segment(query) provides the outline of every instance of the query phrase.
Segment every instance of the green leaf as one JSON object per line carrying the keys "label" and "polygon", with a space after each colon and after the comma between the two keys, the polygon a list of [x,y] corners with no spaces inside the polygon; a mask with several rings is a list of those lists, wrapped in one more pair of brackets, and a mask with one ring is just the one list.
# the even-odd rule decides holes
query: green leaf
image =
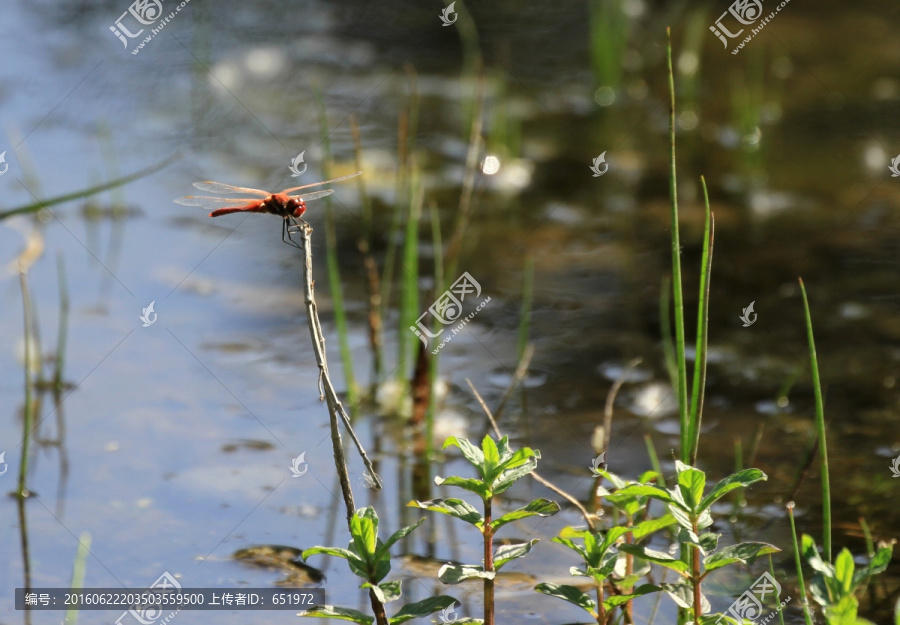
{"label": "green leaf", "polygon": [[324,554],[343,558],[349,560],[355,560],[362,564],[362,562],[357,554],[347,549],[332,547],[317,546],[304,550],[301,554],[304,561],[311,555]]}
{"label": "green leaf", "polygon": [[[412,619],[426,616],[440,610],[444,610],[454,604],[459,603],[453,597],[445,596],[438,596],[424,599],[420,601],[404,605],[394,616],[389,618],[389,623],[392,625],[400,624]],[[455,625],[461,623],[472,623],[481,621],[473,619],[458,619],[452,621]]]}
{"label": "green leaf", "polygon": [[451,436],[444,441],[443,450],[450,446],[454,446],[458,447],[465,458],[481,472],[482,467],[485,459],[482,451],[468,440],[464,438],[459,438]]}
{"label": "green leaf", "polygon": [[409,534],[424,522],[425,518],[424,517],[412,525],[404,527],[397,531],[388,538],[388,540],[379,547],[375,555],[375,560],[389,559],[390,557],[389,550],[395,543]]}
{"label": "green leaf", "polygon": [[569,538],[565,538],[560,535],[552,539],[552,541],[566,546],[575,551],[586,561],[590,558],[583,546],[576,543]]}
{"label": "green leaf", "polygon": [[658,518],[650,519],[637,523],[632,529],[632,536],[636,542],[649,535],[655,532],[670,526],[676,522],[675,518],[669,513]]}
{"label": "green leaf", "polygon": [[482,480],[464,478],[453,476],[443,478],[436,476],[434,480],[435,484],[439,486],[441,485],[456,486],[477,494],[482,500],[486,500],[490,495],[491,492],[488,486]]}
{"label": "green leaf", "polygon": [[532,501],[526,506],[507,513],[492,522],[492,527],[494,532],[505,524],[516,520],[533,516],[547,517],[555,514],[560,511],[560,506],[555,502],[541,498]]}
{"label": "green leaf", "polygon": [[[687,609],[693,609],[693,587],[687,583],[660,583],[661,589],[665,591],[675,602],[680,607]],[[709,612],[711,608],[708,601],[702,593],[700,594],[701,603],[701,613]]]}
{"label": "green leaf", "polygon": [[444,499],[438,499],[422,502],[416,500],[408,503],[407,506],[421,508],[455,517],[465,521],[476,527],[480,530],[483,526],[484,519],[478,511],[466,501],[454,498],[448,498]]}
{"label": "green leaf", "polygon": [[618,546],[619,551],[622,551],[655,563],[683,574],[688,570],[689,566],[688,564],[665,553],[649,549],[642,545],[623,543]]}
{"label": "green leaf", "polygon": [[500,463],[500,455],[494,441],[489,435],[485,435],[482,441],[482,447],[484,459],[482,470],[482,476],[486,483],[491,483],[499,473],[498,466]]}
{"label": "green leaf", "polygon": [[540,452],[526,447],[507,455],[498,466],[498,474],[504,471],[514,469],[533,460],[535,463],[540,457]]}
{"label": "green leaf", "polygon": [[378,516],[373,507],[367,507],[357,510],[355,515],[351,517],[350,528],[352,544],[355,547],[354,551],[368,564],[374,564],[374,557],[377,547]]}
{"label": "green leaf", "polygon": [[609,609],[616,606],[621,605],[637,597],[651,593],[661,591],[660,587],[650,584],[645,584],[633,589],[631,593],[611,596],[603,602],[605,607]]}
{"label": "green leaf", "polygon": [[547,583],[541,583],[534,587],[535,590],[544,594],[564,600],[589,612],[593,618],[597,618],[596,603],[592,598],[579,589],[572,586]]}
{"label": "green leaf", "polygon": [[742,625],[744,624],[725,614],[717,613],[718,614],[704,615],[700,616],[700,625],[719,625],[722,623],[726,623],[729,625]]}
{"label": "green leaf", "polygon": [[855,567],[852,555],[847,548],[843,548],[837,556],[834,563],[835,571],[835,576],[841,587],[842,591],[842,596],[848,594],[852,591],[852,584]]}
{"label": "green leaf", "polygon": [[725,478],[718,482],[706,497],[704,497],[700,504],[700,509],[706,509],[726,494],[738,488],[749,486],[756,482],[767,480],[767,476],[761,471],[757,469],[746,469]]}
{"label": "green leaf", "polygon": [[640,496],[646,496],[663,502],[669,504],[673,504],[681,506],[683,505],[675,501],[669,491],[652,485],[636,484],[630,484],[623,489],[617,490],[616,495],[625,495],[637,497]]}
{"label": "green leaf", "polygon": [[892,558],[892,550],[893,544],[889,545],[881,545],[868,565],[856,571],[853,577],[853,587],[854,589],[864,580],[874,575],[882,573],[886,569]]}
{"label": "green leaf", "polygon": [[626,534],[632,529],[624,526],[614,526],[608,530],[602,541],[597,548],[597,550],[601,555],[607,551],[611,546],[615,544],[617,540]]}
{"label": "green leaf", "polygon": [[439,580],[446,584],[453,585],[472,578],[494,579],[496,573],[484,571],[483,567],[479,566],[448,563],[442,566],[438,574]]}
{"label": "green leaf", "polygon": [[726,547],[704,559],[704,566],[707,571],[714,570],[735,562],[740,562],[746,564],[752,564],[758,556],[781,551],[780,549],[770,544],[759,542],[746,542]]}
{"label": "green leaf", "polygon": [[401,580],[396,580],[375,585],[367,582],[361,585],[360,588],[367,588],[371,589],[381,603],[385,604],[398,599],[401,597]]}
{"label": "green leaf", "polygon": [[535,543],[540,541],[537,539],[533,539],[527,542],[518,544],[501,546],[493,553],[494,567],[495,571],[499,571],[505,564],[515,559],[523,557],[529,553]]}
{"label": "green leaf", "polygon": [[298,613],[299,616],[308,617],[322,617],[350,621],[364,625],[369,625],[374,622],[374,618],[356,610],[328,605],[323,605],[307,610]]}
{"label": "green leaf", "polygon": [[852,595],[847,595],[841,599],[838,603],[827,606],[825,612],[829,625],[857,625],[858,600]]}
{"label": "green leaf", "polygon": [[527,458],[521,463],[514,463],[511,468],[504,470],[494,481],[491,485],[493,494],[499,494],[505,491],[514,484],[517,480],[534,471],[537,465],[537,456],[532,456]]}
{"label": "green leaf", "polygon": [[704,472],[700,470],[676,460],[677,485],[683,501],[686,507],[695,514],[699,514],[702,510],[700,503],[703,498],[703,492],[705,487],[706,477]]}

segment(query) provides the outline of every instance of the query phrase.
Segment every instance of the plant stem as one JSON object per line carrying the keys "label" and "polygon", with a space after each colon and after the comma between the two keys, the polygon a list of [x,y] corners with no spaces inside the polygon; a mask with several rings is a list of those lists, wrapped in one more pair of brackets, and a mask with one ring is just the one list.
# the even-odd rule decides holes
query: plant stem
{"label": "plant stem", "polygon": [[376,621],[377,625],[389,625],[389,621],[386,614],[384,605],[377,597],[372,589],[370,587],[369,592],[370,601]]}
{"label": "plant stem", "polygon": [[799,590],[801,597],[806,625],[813,625],[806,596],[803,574],[801,564],[800,551],[797,538],[795,522],[793,513],[794,505],[794,501],[789,501],[786,505],[790,521],[792,537],[792,542],[798,579]]}
{"label": "plant stem", "polygon": [[373,481],[373,489],[381,490],[382,484],[364,449],[353,431],[349,418],[336,394],[328,372],[324,335],[322,331],[315,300],[312,273],[312,247],[310,237],[313,228],[304,223],[299,225],[301,244],[305,258],[303,269],[305,302],[307,310],[308,325],[316,360],[320,370],[321,389],[328,406],[331,424],[331,434],[335,463],[347,512],[348,526],[355,511],[355,507],[338,424],[338,416],[342,419]]}
{"label": "plant stem", "polygon": [[[692,574],[693,596],[694,618],[694,623],[697,624],[701,622],[702,611],[701,592],[700,561],[700,551],[698,545],[691,545],[692,555]],[[692,520],[693,530],[695,537],[700,535],[697,520]]]}
{"label": "plant stem", "polygon": [[27,275],[24,270],[20,270],[20,283],[22,295],[25,342],[24,358],[25,394],[23,413],[23,439],[16,496],[23,500],[30,495],[26,487],[27,464],[32,427],[32,420],[34,409],[31,374],[34,332],[31,301],[27,281]]}
{"label": "plant stem", "polygon": [[[494,572],[493,557],[493,530],[491,526],[492,520],[492,496],[484,500],[485,515],[483,535],[484,535],[484,570],[487,572]],[[484,625],[494,625],[494,579],[485,579],[484,584]]]}
{"label": "plant stem", "polygon": [[813,384],[815,394],[816,414],[816,423],[819,446],[819,454],[821,462],[821,471],[823,506],[823,550],[826,561],[832,562],[831,535],[831,508],[830,483],[823,401],[811,318],[807,294],[802,279],[798,278],[803,298]]}
{"label": "plant stem", "polygon": [[667,61],[670,98],[669,122],[670,142],[671,251],[672,255],[674,309],[678,378],[677,391],[679,404],[681,449],[680,454],[682,462],[689,463],[689,429],[687,399],[687,380],[685,352],[684,310],[681,273],[679,228],[677,194],[675,143],[675,93],[672,60],[671,31],[667,26]]}

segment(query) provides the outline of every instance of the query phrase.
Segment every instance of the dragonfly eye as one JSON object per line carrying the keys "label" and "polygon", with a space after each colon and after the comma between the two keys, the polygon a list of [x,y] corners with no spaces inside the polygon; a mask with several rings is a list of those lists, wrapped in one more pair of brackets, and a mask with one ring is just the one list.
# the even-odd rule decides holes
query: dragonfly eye
{"label": "dragonfly eye", "polygon": [[292,198],[288,204],[288,209],[293,216],[298,218],[302,216],[306,209],[305,203],[301,200],[297,200]]}

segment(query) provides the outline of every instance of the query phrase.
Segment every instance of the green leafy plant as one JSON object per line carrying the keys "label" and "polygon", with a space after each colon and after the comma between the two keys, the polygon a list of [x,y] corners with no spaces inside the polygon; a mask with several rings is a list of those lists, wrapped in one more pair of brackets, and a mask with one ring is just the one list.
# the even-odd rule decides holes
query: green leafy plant
{"label": "green leafy plant", "polygon": [[661,584],[661,588],[683,609],[692,609],[694,622],[700,624],[702,615],[710,610],[709,604],[701,591],[702,582],[709,573],[724,566],[735,563],[751,564],[758,556],[781,551],[776,546],[760,542],[746,542],[718,549],[718,535],[704,530],[712,525],[711,507],[714,503],[733,490],[767,479],[765,474],[757,469],[746,469],[720,480],[705,496],[706,476],[703,471],[676,460],[676,484],[670,490],[647,484],[630,485],[619,491],[622,495],[645,496],[663,502],[680,527],[677,536],[678,543],[689,553],[688,561],[636,544],[619,544],[618,549],[675,571],[683,579],[679,582]]}
{"label": "green leafy plant", "polygon": [[378,538],[378,516],[371,506],[356,511],[350,522],[351,540],[347,549],[317,546],[303,551],[302,556],[305,561],[310,555],[323,554],[347,559],[350,570],[365,581],[360,587],[368,589],[375,618],[356,610],[328,605],[319,606],[300,613],[301,616],[333,618],[368,625],[375,622],[379,625],[392,625],[428,615],[453,605],[456,601],[453,597],[445,596],[430,597],[420,601],[404,605],[394,616],[387,618],[384,604],[399,599],[401,595],[401,581],[383,581],[391,569],[389,550],[395,543],[409,534],[423,522],[423,518],[413,525],[402,528],[393,534],[384,542]]}
{"label": "green leafy plant", "polygon": [[886,570],[892,556],[893,545],[881,543],[868,565],[857,570],[851,552],[845,548],[840,551],[832,564],[822,558],[812,537],[806,534],[802,535],[802,555],[814,572],[810,582],[810,595],[821,606],[828,625],[871,625],[871,622],[857,616],[859,601],[855,595],[860,588],[866,585],[871,577]]}
{"label": "green leafy plant", "polygon": [[[535,586],[535,590],[564,600],[585,610],[601,625],[610,622],[615,613],[614,608],[625,605],[633,598],[660,590],[660,587],[650,584],[641,585],[629,592],[616,592],[607,596],[606,587],[618,588],[611,579],[618,576],[620,586],[632,587],[650,571],[649,563],[630,574],[626,574],[626,554],[618,552],[614,544],[630,532],[637,540],[658,528],[650,529],[651,524],[659,520],[646,521],[641,529],[618,526],[609,529],[605,535],[599,531],[579,530],[569,527],[564,529],[553,541],[565,545],[580,555],[584,563],[584,567],[570,567],[570,575],[588,577],[593,582],[596,600],[575,586],[542,583]],[[576,543],[572,538],[580,538],[582,542]]]}
{"label": "green leafy plant", "polygon": [[492,539],[500,528],[510,522],[533,516],[548,517],[559,511],[559,504],[546,499],[535,499],[525,506],[507,513],[496,519],[493,518],[493,498],[509,489],[516,481],[535,470],[540,453],[527,447],[513,452],[509,447],[508,436],[496,441],[489,436],[485,436],[480,449],[464,438],[449,437],[442,447],[455,446],[459,448],[464,458],[476,468],[480,477],[472,479],[455,476],[434,478],[437,485],[457,486],[474,493],[482,500],[484,515],[466,501],[454,498],[438,499],[423,502],[411,501],[408,505],[456,517],[475,527],[483,535],[484,557],[482,566],[446,563],[439,571],[439,579],[446,584],[456,584],[468,579],[479,578],[484,579],[484,624],[494,625],[494,580],[498,571],[508,563],[529,553],[537,539],[518,544],[500,546],[494,552]]}

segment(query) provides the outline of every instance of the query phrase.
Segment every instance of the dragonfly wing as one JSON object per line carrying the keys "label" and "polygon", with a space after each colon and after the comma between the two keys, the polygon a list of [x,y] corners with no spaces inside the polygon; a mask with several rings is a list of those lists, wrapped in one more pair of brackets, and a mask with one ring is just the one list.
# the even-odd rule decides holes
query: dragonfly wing
{"label": "dragonfly wing", "polygon": [[[323,181],[286,189],[282,193],[289,195],[296,191],[307,188],[342,181],[359,175],[364,172],[360,171],[355,173]],[[306,195],[303,195],[304,199],[308,199]]]}
{"label": "dragonfly wing", "polygon": [[215,193],[241,193],[263,197],[267,197],[271,194],[266,191],[251,188],[239,187],[222,183],[207,181],[193,183],[194,187],[203,191]]}
{"label": "dragonfly wing", "polygon": [[330,195],[334,193],[334,189],[328,189],[315,192],[292,196],[293,198],[298,200],[309,201],[313,200]]}
{"label": "dragonfly wing", "polygon": [[220,198],[196,196],[187,196],[174,200],[175,203],[186,206],[193,206],[211,210],[227,208],[245,209],[252,210],[260,205],[261,201],[244,198]]}

